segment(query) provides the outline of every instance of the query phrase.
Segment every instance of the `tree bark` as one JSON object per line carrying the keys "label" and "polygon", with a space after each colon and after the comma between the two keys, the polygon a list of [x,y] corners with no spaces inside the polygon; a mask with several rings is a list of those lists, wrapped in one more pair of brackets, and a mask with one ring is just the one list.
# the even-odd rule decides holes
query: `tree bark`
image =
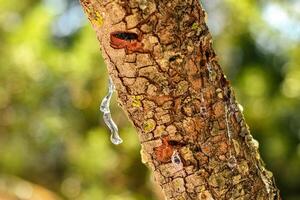
{"label": "tree bark", "polygon": [[258,151],[258,143],[250,134],[242,113],[230,85],[217,61],[216,55],[212,47],[212,40],[205,21],[206,14],[198,0],[81,0],[82,5],[97,34],[103,55],[110,75],[115,84],[120,104],[137,129],[142,148],[141,152],[142,160],[153,172],[156,182],[161,186],[166,198],[170,200],[193,199],[211,200],[230,199],[256,199],[267,200],[280,199],[279,192],[275,185],[272,173],[266,170]]}

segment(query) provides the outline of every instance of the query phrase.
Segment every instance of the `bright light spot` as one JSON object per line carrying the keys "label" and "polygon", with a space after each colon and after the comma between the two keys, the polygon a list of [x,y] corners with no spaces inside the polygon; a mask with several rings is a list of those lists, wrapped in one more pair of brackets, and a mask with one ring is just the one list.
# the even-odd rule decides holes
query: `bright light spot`
{"label": "bright light spot", "polygon": [[[267,31],[263,31],[263,30],[260,32],[252,31],[255,35],[255,39],[258,46],[261,48],[270,52],[274,52],[274,53],[278,51],[278,48],[279,50],[281,46],[280,41],[276,42],[276,36],[271,34]],[[255,29],[255,27],[252,27],[252,29]],[[277,39],[278,41],[278,38]]]}
{"label": "bright light spot", "polygon": [[272,26],[277,28],[279,29],[285,24],[289,21],[289,17],[287,13],[278,5],[274,4],[270,4],[272,5],[267,5],[264,11],[263,16],[263,17],[266,21],[268,23]]}
{"label": "bright light spot", "polygon": [[264,51],[271,52],[275,54],[279,54],[297,45],[297,42],[300,41],[300,3],[295,2],[287,3],[284,2],[280,3],[266,3],[262,10],[262,17],[263,23],[251,23],[250,28],[251,32],[256,42],[258,47]]}
{"label": "bright light spot", "polygon": [[54,25],[53,28],[54,35],[59,36],[57,37],[62,37],[70,35],[77,31],[85,22],[85,17],[80,6],[81,5],[76,5],[65,11],[65,13],[61,16],[60,16]]}
{"label": "bright light spot", "polygon": [[293,98],[300,97],[300,80],[298,79],[297,79],[290,77],[291,78],[287,78],[284,83],[282,89],[283,94],[286,96],[290,98]]}
{"label": "bright light spot", "polygon": [[292,8],[293,11],[292,14],[283,8],[284,7],[277,4],[271,3],[272,4],[267,4],[263,11],[263,18],[270,26],[274,28],[282,34],[288,37],[293,40],[300,40],[300,26],[299,19],[293,15],[293,14],[297,13],[297,8]]}
{"label": "bright light spot", "polygon": [[238,104],[238,107],[241,112],[245,111],[244,110],[243,106],[240,104]]}
{"label": "bright light spot", "polygon": [[209,17],[208,18],[207,24],[212,35],[216,35],[221,34],[226,24],[226,9],[223,7],[221,6],[225,3],[223,1],[219,0],[215,0],[213,1],[204,1],[202,2],[207,12]]}
{"label": "bright light spot", "polygon": [[81,191],[81,182],[78,178],[72,177],[68,177],[70,178],[65,179],[62,184],[61,187],[62,193],[68,197],[69,198],[75,198],[79,196]]}
{"label": "bright light spot", "polygon": [[43,3],[44,3],[46,7],[50,8],[51,10],[57,14],[59,14],[65,11],[67,7],[67,2],[69,1],[61,0],[44,0]]}
{"label": "bright light spot", "polygon": [[15,189],[15,192],[16,196],[20,198],[21,199],[27,200],[31,199],[33,192],[32,186],[29,183],[23,182],[19,184],[18,184]]}

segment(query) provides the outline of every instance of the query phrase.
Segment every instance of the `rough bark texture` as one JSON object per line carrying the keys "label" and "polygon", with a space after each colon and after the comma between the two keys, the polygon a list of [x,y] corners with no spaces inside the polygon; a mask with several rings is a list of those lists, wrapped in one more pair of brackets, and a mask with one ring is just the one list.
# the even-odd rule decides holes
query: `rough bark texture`
{"label": "rough bark texture", "polygon": [[275,185],[271,172],[266,170],[258,152],[258,143],[250,134],[239,106],[236,101],[232,90],[217,61],[216,55],[212,47],[212,39],[205,22],[206,14],[198,0],[81,0],[82,5],[96,31],[109,72],[116,86],[120,104],[138,131],[142,148],[141,152],[142,160],[153,172],[155,180],[161,187],[167,199],[205,199],[209,200],[234,199],[250,199],[267,200],[280,199],[278,190]]}

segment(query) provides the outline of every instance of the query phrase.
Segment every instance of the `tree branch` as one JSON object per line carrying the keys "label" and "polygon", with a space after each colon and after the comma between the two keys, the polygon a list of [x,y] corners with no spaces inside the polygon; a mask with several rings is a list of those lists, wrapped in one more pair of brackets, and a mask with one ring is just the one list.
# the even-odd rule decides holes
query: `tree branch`
{"label": "tree branch", "polygon": [[195,0],[81,0],[82,5],[97,34],[109,73],[115,84],[121,106],[137,129],[142,148],[141,152],[142,160],[153,172],[156,181],[161,187],[167,199],[171,200],[188,199],[262,199],[267,200],[280,199],[279,192],[275,185],[272,173],[266,170],[258,152],[258,142],[250,135],[249,131],[230,85],[217,61],[216,55],[212,47],[212,39],[205,22],[206,14],[199,2]]}

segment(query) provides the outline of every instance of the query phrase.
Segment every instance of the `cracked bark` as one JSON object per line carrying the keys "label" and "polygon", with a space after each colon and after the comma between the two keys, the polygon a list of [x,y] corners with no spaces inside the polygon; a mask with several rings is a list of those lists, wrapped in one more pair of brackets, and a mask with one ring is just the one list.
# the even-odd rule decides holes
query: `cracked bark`
{"label": "cracked bark", "polygon": [[137,129],[142,148],[141,152],[142,160],[153,172],[156,182],[161,186],[166,198],[171,200],[180,199],[258,199],[267,200],[280,199],[279,192],[275,185],[272,173],[266,170],[258,151],[258,142],[254,140],[250,133],[230,85],[217,61],[216,55],[212,47],[212,39],[205,22],[206,14],[198,0],[80,0],[83,7],[96,32],[109,73],[115,84],[120,104]]}

